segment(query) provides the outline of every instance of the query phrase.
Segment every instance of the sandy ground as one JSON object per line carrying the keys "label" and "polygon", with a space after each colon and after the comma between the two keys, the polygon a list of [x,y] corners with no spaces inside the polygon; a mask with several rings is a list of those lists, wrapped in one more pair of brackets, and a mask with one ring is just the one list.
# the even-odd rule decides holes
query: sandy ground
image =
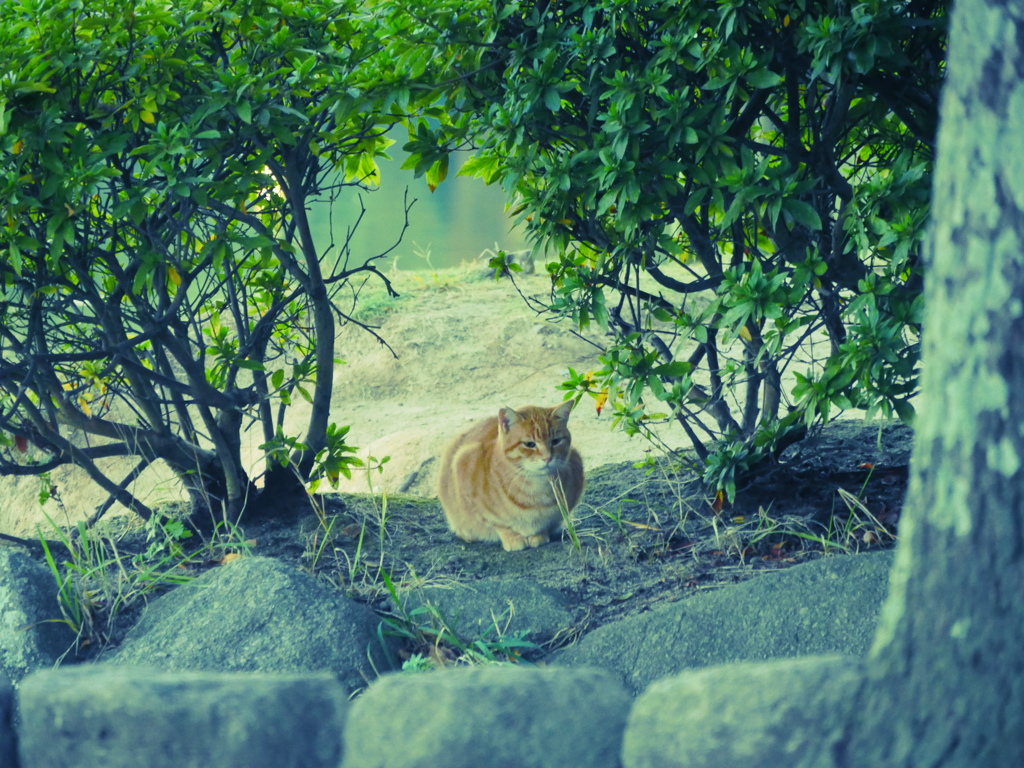
{"label": "sandy ground", "polygon": [[[397,352],[397,359],[361,330],[348,327],[340,340],[341,353],[350,363],[335,370],[335,394],[337,420],[351,425],[352,443],[364,447],[363,456],[391,457],[382,474],[369,475],[375,489],[395,490],[412,472],[421,471],[412,491],[430,495],[436,471],[433,460],[448,441],[474,421],[495,415],[503,406],[556,405],[564,396],[557,386],[566,379],[568,366],[582,372],[598,366],[596,346],[572,333],[566,324],[556,325],[530,310],[507,282],[484,281],[459,285],[429,284],[410,294],[383,323],[381,333]],[[612,430],[607,413],[599,418],[592,400],[585,398],[569,420],[574,443],[589,466],[642,458],[650,444]],[[549,284],[546,277],[534,276],[518,280],[525,293],[543,296]],[[365,491],[368,487],[365,473],[344,484],[343,490]]]}
{"label": "sandy ground", "polygon": [[[351,325],[338,332],[337,354],[347,364],[336,367],[332,411],[334,422],[350,425],[349,443],[360,447],[360,456],[390,457],[382,472],[358,473],[340,487],[341,491],[396,490],[418,472],[409,492],[432,496],[437,458],[447,441],[476,420],[491,416],[504,406],[555,405],[563,396],[557,389],[570,366],[579,371],[597,367],[597,347],[573,334],[566,324],[556,325],[531,310],[508,281],[484,280],[467,269],[430,275],[395,274],[400,299],[388,299],[379,291],[364,292],[358,305],[359,318],[380,326],[377,333],[389,343],[395,355],[363,329]],[[87,516],[104,500],[104,494],[79,470],[70,466],[53,472],[51,478],[59,491],[63,507],[50,500],[41,510],[37,478],[0,478],[0,532],[29,536],[43,519],[42,510],[63,524]],[[650,444],[610,429],[610,417],[598,417],[590,400],[583,400],[570,421],[574,442],[589,467],[642,458]],[[137,481],[136,491],[150,504],[181,498],[177,485],[169,473],[153,468]],[[519,277],[520,288],[528,295],[546,296],[550,282],[544,274]],[[297,406],[290,415],[290,427],[298,434],[307,415]],[[684,444],[680,430],[667,430],[662,437],[675,446]],[[248,450],[255,467],[259,438],[253,433]],[[112,463],[109,475],[119,478],[126,468]]]}

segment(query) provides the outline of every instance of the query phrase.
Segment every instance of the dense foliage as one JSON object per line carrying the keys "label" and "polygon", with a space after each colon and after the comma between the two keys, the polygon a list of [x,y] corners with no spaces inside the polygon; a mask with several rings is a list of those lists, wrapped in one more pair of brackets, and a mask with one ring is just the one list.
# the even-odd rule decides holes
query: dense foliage
{"label": "dense foliage", "polygon": [[[69,462],[83,467],[115,499],[147,516],[151,511],[130,492],[132,482],[151,462],[164,461],[176,472],[198,506],[233,520],[256,494],[256,473],[267,491],[318,476],[333,478],[355,460],[344,440],[347,429],[329,423],[336,324],[347,320],[343,290],[352,298],[366,277],[384,279],[366,259],[352,260],[346,237],[315,243],[307,215],[312,200],[331,200],[344,184],[371,185],[392,124],[373,37],[361,32],[355,2],[262,0],[157,2],[149,0],[18,0],[0,4],[0,384],[0,473],[40,473]],[[311,403],[304,435],[285,433],[285,409],[299,397]],[[137,466],[124,477],[109,478],[104,458],[136,456]],[[259,446],[255,467],[243,463],[242,439]]]}
{"label": "dense foliage", "polygon": [[[430,0],[422,3],[187,0],[172,6],[148,0],[18,0],[0,5],[0,345],[0,472],[38,473],[67,462],[80,465],[116,499],[148,515],[129,489],[135,478],[155,460],[172,466],[199,505],[235,518],[257,489],[240,447],[247,428],[259,433],[264,488],[346,471],[353,459],[342,428],[329,423],[335,324],[348,321],[339,292],[357,295],[359,280],[380,275],[365,259],[351,260],[347,239],[316,242],[307,217],[310,201],[333,198],[341,184],[372,184],[391,126],[407,119],[409,163],[436,185],[446,177],[450,152],[473,148],[464,171],[503,185],[539,248],[552,255],[550,310],[586,328],[593,321],[610,333],[601,370],[572,374],[564,388],[608,403],[627,430],[672,417],[687,431],[715,484],[732,492],[735,472],[777,444],[788,429],[852,407],[910,418],[917,377],[922,242],[945,46],[946,0],[742,2]],[[304,435],[286,435],[284,412],[297,396],[312,403]],[[114,456],[137,456],[136,468],[116,481],[97,463]]]}
{"label": "dense foliage", "polygon": [[[708,463],[708,478],[732,492],[734,471],[773,446],[788,427],[821,421],[840,408],[911,418],[916,381],[921,309],[921,247],[928,205],[938,98],[945,58],[945,0],[839,2],[832,0],[681,2],[674,0],[525,0],[497,4],[434,0],[395,12],[388,32],[409,82],[428,81],[443,94],[448,111],[442,123],[423,119],[411,126],[410,165],[442,179],[451,150],[476,149],[466,171],[504,185],[539,249],[553,255],[550,310],[585,327],[593,320],[612,334],[600,371],[575,374],[565,387],[608,400],[629,429],[641,429],[651,419],[675,417]],[[732,446],[712,453],[710,444]]]}

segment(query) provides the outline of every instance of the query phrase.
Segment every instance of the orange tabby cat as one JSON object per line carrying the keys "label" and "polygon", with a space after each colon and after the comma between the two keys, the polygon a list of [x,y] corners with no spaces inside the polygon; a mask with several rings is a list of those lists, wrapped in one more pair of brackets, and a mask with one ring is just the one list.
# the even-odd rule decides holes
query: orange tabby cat
{"label": "orange tabby cat", "polygon": [[451,530],[465,541],[500,541],[506,552],[542,545],[563,528],[559,497],[570,511],[579,500],[584,484],[584,472],[581,457],[572,447],[567,422],[573,403],[568,401],[551,409],[529,406],[515,410],[508,408],[501,409],[498,415],[474,426],[454,440],[441,458],[438,493]]}

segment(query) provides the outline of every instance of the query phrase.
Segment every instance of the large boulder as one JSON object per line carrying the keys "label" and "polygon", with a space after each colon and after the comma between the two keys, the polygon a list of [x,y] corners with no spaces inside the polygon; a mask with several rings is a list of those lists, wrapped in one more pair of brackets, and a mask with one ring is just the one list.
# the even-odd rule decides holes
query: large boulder
{"label": "large boulder", "polygon": [[471,668],[455,668],[431,673],[388,675],[373,683],[351,707],[345,728],[345,758],[341,768],[481,768],[488,765],[504,768],[550,768],[554,766],[585,766],[589,768],[617,768],[630,697],[614,677],[600,670],[523,668],[510,666],[487,666]]}
{"label": "large boulder", "polygon": [[120,646],[103,657],[114,664],[150,666],[166,670],[250,671],[255,672],[333,672],[353,692],[393,666],[391,648],[382,647],[378,615],[293,567],[269,558],[244,558],[211,571],[151,602],[139,622],[131,629]]}
{"label": "large boulder", "polygon": [[739,585],[693,597],[651,612],[602,626],[550,659],[554,664],[595,666],[618,672],[631,690],[639,693],[652,682],[685,669],[729,663],[815,655],[841,654],[860,658],[869,650],[874,636],[878,613],[887,593],[891,551],[850,556],[831,557],[763,575]]}
{"label": "large boulder", "polygon": [[68,626],[61,621],[62,613],[57,599],[58,585],[49,569],[22,552],[0,546],[0,675],[5,675],[16,684],[31,671],[53,666],[74,644],[75,638]]}

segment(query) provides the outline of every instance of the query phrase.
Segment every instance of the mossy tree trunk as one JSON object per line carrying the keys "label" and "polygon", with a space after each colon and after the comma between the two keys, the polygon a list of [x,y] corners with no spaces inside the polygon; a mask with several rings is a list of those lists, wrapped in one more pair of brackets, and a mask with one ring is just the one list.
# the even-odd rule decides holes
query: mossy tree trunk
{"label": "mossy tree trunk", "polygon": [[930,264],[927,271],[924,370],[912,477],[888,599],[846,743],[835,762],[849,766],[1024,766],[1024,4],[1007,0],[961,0],[954,13],[947,82],[944,90],[935,183]]}

